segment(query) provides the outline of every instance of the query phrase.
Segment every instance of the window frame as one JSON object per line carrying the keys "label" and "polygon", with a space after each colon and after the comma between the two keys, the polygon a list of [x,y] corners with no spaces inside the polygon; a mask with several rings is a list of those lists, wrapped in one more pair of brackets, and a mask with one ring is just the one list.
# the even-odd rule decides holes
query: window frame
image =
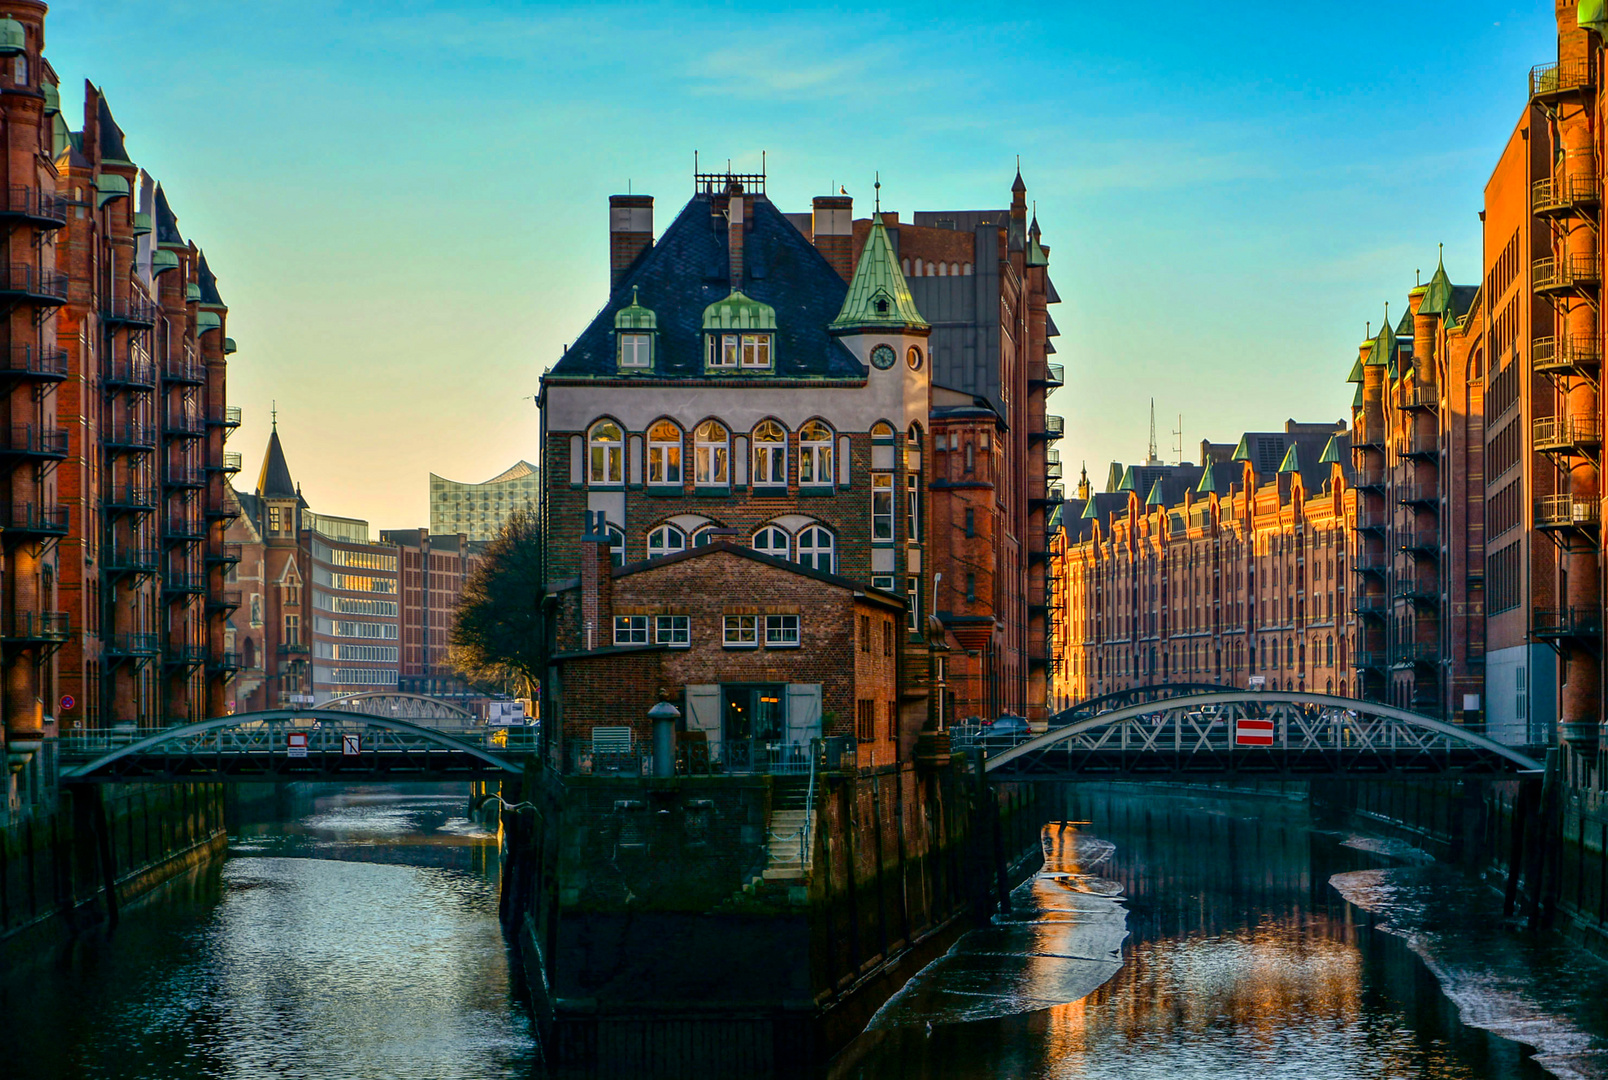
{"label": "window frame", "polygon": [[662,613],[654,616],[653,637],[655,643],[672,648],[690,648],[690,617],[685,614],[676,614]]}
{"label": "window frame", "polygon": [[772,334],[767,332],[747,333],[739,335],[740,344],[738,365],[741,370],[769,370],[772,366]]}
{"label": "window frame", "polygon": [[[894,474],[890,472],[876,472],[871,475],[871,539],[873,543],[897,543],[896,511]],[[886,525],[886,536],[879,534],[879,521],[884,521]],[[885,500],[885,507],[880,505],[878,500]]]}
{"label": "window frame", "polygon": [[799,485],[821,488],[830,488],[834,486],[834,452],[835,434],[831,427],[819,419],[811,419],[799,428]]}
{"label": "window frame", "polygon": [[[694,487],[715,488],[728,488],[731,483],[731,429],[713,418],[701,421],[693,431],[694,457]],[[717,440],[705,439],[706,429],[712,426],[720,431],[721,437]]]}
{"label": "window frame", "polygon": [[612,644],[616,646],[644,644],[650,644],[650,632],[649,615],[614,615]]}
{"label": "window frame", "polygon": [[[794,549],[794,537],[783,528],[773,523],[768,523],[757,528],[750,539],[750,546],[752,550],[778,558],[790,560]],[[760,537],[774,534],[785,539],[785,548],[779,552],[770,547],[764,547],[759,544]]]}
{"label": "window frame", "polygon": [[[817,523],[808,525],[792,538],[793,559],[799,564],[828,573],[836,573],[836,537],[829,529]],[[806,562],[806,537],[810,537],[812,541],[818,537],[825,537],[826,542],[824,546],[814,542],[809,545],[810,554]],[[825,566],[820,565],[823,558],[827,561]]]}
{"label": "window frame", "polygon": [[[801,648],[801,616],[797,614],[769,614],[764,617],[764,642],[766,648]],[[791,628],[791,637],[787,636],[789,624]]]}
{"label": "window frame", "polygon": [[757,649],[759,645],[758,634],[758,614],[727,614],[722,616],[722,644],[725,649]]}
{"label": "window frame", "polygon": [[[680,489],[684,483],[683,450],[685,433],[670,419],[661,419],[650,424],[645,436],[647,451],[646,483],[650,487],[662,487]],[[664,436],[670,431],[675,433],[673,439]],[[675,475],[672,479],[667,475],[672,468]],[[659,477],[655,478],[656,465]]]}
{"label": "window frame", "polygon": [[[786,489],[788,481],[788,433],[785,427],[773,419],[765,419],[756,424],[750,433],[751,457],[750,488]],[[760,431],[779,432],[780,438],[761,438]],[[761,468],[762,459],[766,466]]]}
{"label": "window frame", "polygon": [[[605,418],[594,422],[587,430],[587,486],[610,487],[624,486],[624,474],[625,432],[623,427],[615,421]],[[598,434],[604,429],[612,429],[616,436],[612,441]],[[600,460],[603,464],[603,479],[598,476]]]}
{"label": "window frame", "polygon": [[617,359],[619,369],[626,370],[652,370],[652,334],[640,331],[617,331],[618,342]]}
{"label": "window frame", "polygon": [[[673,524],[666,522],[654,527],[648,534],[647,541],[647,558],[656,558],[685,551],[689,545],[689,538],[685,531]],[[668,536],[673,534],[681,539],[681,546],[655,545],[655,537],[662,533]],[[656,546],[660,549],[655,551]]]}

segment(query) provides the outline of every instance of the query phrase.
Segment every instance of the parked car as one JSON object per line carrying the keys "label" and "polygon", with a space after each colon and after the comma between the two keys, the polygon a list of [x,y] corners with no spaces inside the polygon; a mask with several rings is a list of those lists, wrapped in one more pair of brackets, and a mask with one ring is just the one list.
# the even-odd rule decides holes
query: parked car
{"label": "parked car", "polygon": [[1007,713],[985,723],[982,734],[986,738],[992,740],[996,739],[1018,741],[1031,735],[1031,731],[1025,718]]}

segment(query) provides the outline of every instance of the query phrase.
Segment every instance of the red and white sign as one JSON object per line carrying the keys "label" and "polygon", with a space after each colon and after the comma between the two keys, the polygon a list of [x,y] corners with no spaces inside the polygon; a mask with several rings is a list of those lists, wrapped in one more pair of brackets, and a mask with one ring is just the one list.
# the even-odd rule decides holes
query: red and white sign
{"label": "red and white sign", "polygon": [[357,734],[342,734],[342,752],[343,756],[351,757],[360,756],[360,736]]}
{"label": "red and white sign", "polygon": [[1270,747],[1274,744],[1275,722],[1270,719],[1241,717],[1236,720],[1235,743],[1241,746],[1266,746]]}
{"label": "red and white sign", "polygon": [[308,734],[304,732],[290,732],[287,738],[287,756],[291,758],[306,758],[308,754]]}

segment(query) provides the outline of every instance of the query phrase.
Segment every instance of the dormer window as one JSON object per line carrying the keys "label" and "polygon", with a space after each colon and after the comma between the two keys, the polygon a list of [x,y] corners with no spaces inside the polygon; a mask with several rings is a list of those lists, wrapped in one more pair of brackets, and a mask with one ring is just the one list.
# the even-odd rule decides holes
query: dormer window
{"label": "dormer window", "polygon": [[774,309],[768,305],[750,298],[734,289],[726,298],[708,306],[704,311],[703,328],[706,335],[706,370],[763,372],[774,368],[774,336],[776,325]]}
{"label": "dormer window", "polygon": [[766,333],[760,334],[745,334],[741,336],[741,366],[745,369],[770,369],[771,363],[772,334]]}
{"label": "dormer window", "polygon": [[615,317],[615,328],[617,343],[617,365],[621,371],[651,371],[653,367],[653,344],[657,331],[656,314],[639,303],[637,287],[633,287],[631,303],[618,311]]}

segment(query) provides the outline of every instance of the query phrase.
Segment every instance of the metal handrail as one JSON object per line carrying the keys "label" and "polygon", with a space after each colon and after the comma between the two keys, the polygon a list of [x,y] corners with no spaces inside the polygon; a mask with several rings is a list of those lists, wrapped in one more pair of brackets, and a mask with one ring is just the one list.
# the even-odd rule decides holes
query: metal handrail
{"label": "metal handrail", "polygon": [[1595,284],[1600,278],[1600,266],[1595,254],[1578,253],[1567,253],[1560,258],[1549,257],[1535,260],[1532,265],[1532,282],[1535,289],[1566,289],[1588,284]]}
{"label": "metal handrail", "polygon": [[1569,494],[1542,496],[1537,498],[1534,507],[1534,516],[1537,526],[1597,525],[1601,520],[1601,504],[1596,500],[1579,497]]}
{"label": "metal handrail", "polygon": [[68,373],[68,359],[66,350],[58,348],[47,349],[33,344],[13,344],[8,352],[6,370],[12,373],[64,378]]}
{"label": "metal handrail", "polygon": [[66,457],[68,436],[66,429],[25,423],[11,425],[9,445],[5,448],[13,453]]}
{"label": "metal handrail", "polygon": [[135,296],[124,298],[113,297],[108,300],[102,312],[104,320],[111,322],[153,325],[159,316],[159,309],[157,305],[145,299]]}
{"label": "metal handrail", "polygon": [[1538,213],[1554,210],[1560,210],[1596,202],[1600,197],[1600,187],[1595,176],[1588,174],[1574,174],[1534,181],[1532,185],[1532,211]]}
{"label": "metal handrail", "polygon": [[29,502],[9,505],[3,527],[9,531],[21,533],[59,533],[64,534],[68,531],[69,519],[68,507],[61,504],[37,504]]}
{"label": "metal handrail", "polygon": [[1601,421],[1593,416],[1565,416],[1541,417],[1534,419],[1532,427],[1534,449],[1541,451],[1550,448],[1560,449],[1600,444],[1602,437]]}
{"label": "metal handrail", "polygon": [[0,264],[0,292],[22,293],[29,296],[65,300],[68,294],[68,276],[63,272],[35,267],[24,263]]}
{"label": "metal handrail", "polygon": [[1564,608],[1534,608],[1532,619],[1532,631],[1536,636],[1549,637],[1573,636],[1578,637],[1601,636],[1603,629],[1603,616],[1600,610],[1578,608],[1571,606]]}
{"label": "metal handrail", "polygon": [[9,216],[21,216],[65,225],[67,218],[67,201],[64,197],[24,185],[10,185],[6,189],[6,201],[2,211]]}
{"label": "metal handrail", "polygon": [[1589,62],[1584,60],[1570,60],[1534,65],[1529,72],[1529,88],[1531,97],[1555,95],[1591,86],[1591,76]]}
{"label": "metal handrail", "polygon": [[1549,336],[1534,338],[1531,344],[1531,359],[1537,370],[1582,367],[1599,367],[1602,360],[1602,350],[1600,344],[1589,335],[1574,335],[1564,338]]}
{"label": "metal handrail", "polygon": [[5,621],[4,638],[17,640],[65,641],[70,635],[70,618],[67,612],[51,612],[13,611]]}

